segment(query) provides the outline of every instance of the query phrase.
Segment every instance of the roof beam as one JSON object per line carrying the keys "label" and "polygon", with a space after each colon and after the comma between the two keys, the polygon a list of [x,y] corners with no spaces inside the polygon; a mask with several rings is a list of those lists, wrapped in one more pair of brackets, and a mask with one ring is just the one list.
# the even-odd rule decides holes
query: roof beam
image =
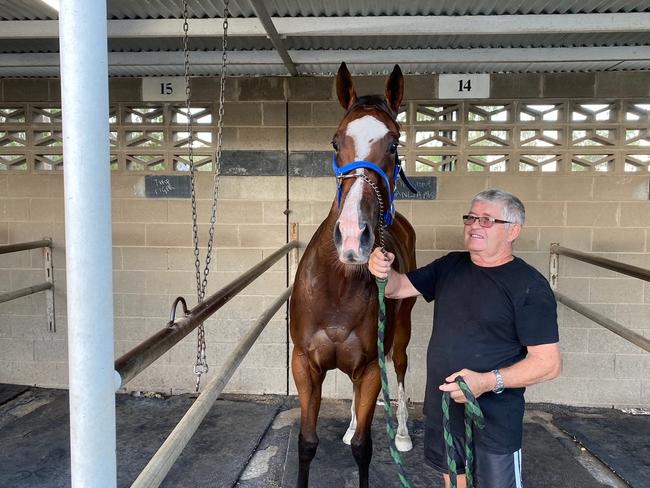
{"label": "roof beam", "polygon": [[650,61],[650,46],[617,46],[613,47],[582,47],[560,48],[497,48],[463,49],[402,49],[380,50],[330,50],[312,51],[308,50],[290,51],[293,59],[299,64],[339,63],[344,60],[346,63],[363,64],[392,63],[402,64],[419,63],[499,63],[611,61],[618,61],[637,60]]}
{"label": "roof beam", "polygon": [[[268,18],[278,37],[303,36],[386,36],[457,35],[471,32],[476,35],[551,34],[637,32],[650,31],[650,13],[636,12],[632,13],[519,15],[468,16],[398,16],[352,17]],[[114,38],[183,37],[182,21],[178,19],[136,19],[132,20],[108,20],[108,37]],[[44,21],[1,21],[0,38],[49,38],[58,37],[58,20]],[[235,37],[250,36],[272,36],[260,19],[252,18],[242,19],[232,17],[229,21],[229,36]],[[222,35],[218,19],[190,19],[188,34],[192,37],[201,37]],[[254,4],[263,2],[251,0]]]}
{"label": "roof beam", "polygon": [[287,69],[292,76],[297,76],[298,74],[297,70],[273,23],[262,0],[250,0],[252,6],[259,20],[264,27],[273,45],[283,61]]}
{"label": "roof beam", "polygon": [[300,18],[282,18],[274,19],[274,23],[282,36],[390,36],[457,35],[461,34],[484,35],[584,33],[650,31],[650,13],[615,13],[608,14],[508,15],[472,16],[390,16],[356,17]]}
{"label": "roof beam", "polygon": [[[585,62],[612,61],[650,61],[650,46],[622,46],[618,47],[543,48],[442,49],[398,50],[292,50],[288,52],[297,65],[338,64],[342,61],[359,65],[434,63],[496,63]],[[140,66],[175,65],[182,66],[184,61],[182,52],[167,52],[109,53],[109,66]],[[41,67],[58,66],[60,56],[56,53],[22,53],[20,54],[0,54],[0,67]],[[284,63],[276,51],[246,51],[229,53],[228,61],[229,65],[278,65]],[[221,62],[221,51],[203,51],[192,53],[192,65],[212,66],[219,67]]]}

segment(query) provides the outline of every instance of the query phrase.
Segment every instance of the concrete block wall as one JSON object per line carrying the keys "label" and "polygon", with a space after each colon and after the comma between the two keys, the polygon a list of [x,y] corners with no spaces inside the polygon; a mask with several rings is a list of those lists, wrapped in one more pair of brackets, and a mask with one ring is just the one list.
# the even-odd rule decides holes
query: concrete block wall
{"label": "concrete block wall", "polygon": [[[115,292],[116,355],[121,355],[164,326],[168,320],[170,305],[177,296],[185,296],[191,308],[196,302],[196,280],[192,242],[191,205],[188,199],[147,199],[133,193],[144,176],[116,175],[113,180],[114,197],[113,204]],[[285,190],[285,177],[221,177],[213,255],[206,296],[212,294],[266,257],[285,243]],[[207,382],[222,366],[239,341],[273,300],[286,286],[286,268],[282,259],[205,323],[207,354],[210,371],[202,381]],[[286,313],[283,308],[268,326],[229,383],[228,392],[276,393],[286,391],[286,327],[283,318]],[[196,333],[192,333],[128,385],[127,389],[179,392],[191,390],[193,383],[192,369],[196,356]],[[212,180],[211,175],[200,175],[197,187],[201,266],[203,274],[211,210]],[[274,358],[265,363],[259,358]]]}
{"label": "concrete block wall", "polygon": [[[118,357],[166,326],[172,301],[178,296],[184,296],[190,307],[196,305],[196,283],[192,242],[191,207],[188,199],[147,199],[141,193],[144,175],[113,174],[112,185],[115,352]],[[0,304],[0,382],[62,387],[67,385],[67,349],[65,265],[65,240],[62,175],[8,175],[0,175],[0,206],[3,223],[1,244],[27,241],[50,235],[54,242],[56,333],[48,332],[45,317],[45,300],[43,293]],[[263,259],[285,243],[285,177],[255,178],[222,177],[212,264],[206,294],[211,294]],[[220,367],[261,313],[286,286],[287,275],[283,258],[260,279],[250,285],[206,323],[207,352],[210,372],[204,382]],[[267,327],[229,384],[228,391],[239,392],[274,393],[286,391],[286,311],[282,308]],[[127,385],[127,390],[150,390],[175,393],[193,390],[193,366],[196,355],[196,336],[194,332]],[[43,281],[42,258],[38,250],[0,256],[1,291],[9,291]],[[198,218],[202,258],[204,262],[211,206],[212,177],[201,174],[198,180]]]}
{"label": "concrete block wall", "polygon": [[[433,201],[400,201],[397,208],[416,226],[419,264],[424,264],[449,251],[462,248],[460,217],[472,196],[484,188],[498,187],[518,194],[527,206],[527,225],[517,245],[517,254],[548,275],[548,247],[551,242],[650,268],[650,204],[648,198],[648,174],[442,174],[438,175],[438,198]],[[193,304],[195,293],[189,201],[180,199],[145,199],[140,192],[143,174],[120,171],[113,173],[113,216],[116,354],[120,354],[165,325],[173,298],[183,294]],[[67,382],[65,287],[65,248],[62,175],[32,171],[26,174],[0,173],[0,244],[53,236],[58,332],[49,334],[44,324],[44,298],[39,294],[0,306],[0,381],[64,387]],[[221,179],[216,246],[208,293],[212,292],[286,242],[285,198],[289,194],[289,221],[299,223],[301,241],[307,242],[330,208],[335,188],[332,177],[303,174],[300,167],[291,167],[289,175],[225,176]],[[330,150],[330,141],[342,113],[335,96],[332,78],[245,78],[228,80],[224,150],[264,151],[282,157]],[[528,389],[529,400],[585,405],[650,405],[650,362],[644,352],[560,305],[559,312],[564,368],[560,379]],[[603,73],[492,75],[492,97],[497,100],[560,98],[619,98],[650,99],[650,73]],[[560,290],[646,336],[650,335],[650,285],[561,257]],[[249,325],[285,285],[286,271],[283,259],[259,282],[252,285],[207,323],[208,357],[213,374]],[[256,393],[285,393],[287,386],[287,339],[283,309],[275,317],[229,385],[229,391]],[[127,388],[177,393],[193,389],[194,333],[135,380]],[[407,392],[413,401],[423,400],[426,349],[431,329],[432,306],[419,300],[414,313]],[[0,258],[1,291],[15,288],[41,273],[38,251]],[[58,101],[58,80],[29,80],[30,91],[20,89],[17,80],[0,80],[4,103],[15,101]],[[406,100],[434,100],[436,76],[411,76],[406,78]],[[138,79],[111,79],[111,102],[140,102]],[[199,216],[203,243],[209,215],[211,177],[199,176]],[[347,399],[351,393],[350,381],[343,374],[329,374],[323,395]],[[203,77],[192,81],[195,101],[215,101],[219,80]],[[384,77],[361,77],[356,85],[359,94],[382,92]]]}
{"label": "concrete block wall", "polygon": [[[190,307],[196,304],[196,284],[192,238],[190,199],[153,199],[144,197],[144,173],[117,171],[112,173],[112,195],[115,343],[116,358],[167,325],[171,304],[177,296],[185,296]],[[67,387],[67,348],[63,173],[31,170],[23,173],[14,171],[0,172],[0,244],[28,241],[51,235],[54,241],[55,293],[57,332],[49,333],[45,323],[45,301],[42,293],[0,305],[0,382],[53,387]],[[215,243],[206,294],[210,295],[286,243],[286,176],[221,176],[220,183]],[[234,80],[227,97],[223,150],[244,148],[250,151],[285,151],[286,131],[286,104],[284,100],[284,80],[270,81],[270,90],[259,92],[256,80]],[[287,284],[285,260],[281,260],[206,322],[207,353],[210,372],[203,378],[203,385],[219,370],[240,339]],[[271,321],[229,383],[226,391],[250,393],[284,393],[287,389],[287,352],[286,311],[283,307]],[[126,391],[141,390],[174,393],[193,391],[195,378],[192,370],[196,355],[196,333],[191,334],[126,386]],[[0,256],[0,291],[8,291],[42,281],[42,265],[37,250],[23,253]],[[58,80],[0,80],[3,105],[24,102],[60,104]],[[212,194],[212,175],[197,173],[198,217],[202,262],[205,258]],[[115,79],[110,82],[111,103],[130,103],[141,106],[139,79]],[[191,82],[194,102],[214,102],[218,88],[217,79],[201,78]]]}

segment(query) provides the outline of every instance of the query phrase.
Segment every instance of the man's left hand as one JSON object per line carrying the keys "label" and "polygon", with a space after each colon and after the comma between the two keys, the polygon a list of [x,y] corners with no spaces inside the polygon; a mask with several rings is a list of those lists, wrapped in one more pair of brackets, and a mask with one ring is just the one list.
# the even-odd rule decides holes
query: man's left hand
{"label": "man's left hand", "polygon": [[480,373],[467,369],[463,369],[445,378],[446,383],[439,386],[439,389],[444,392],[450,392],[451,399],[458,403],[466,403],[467,399],[462,391],[455,382],[456,377],[462,376],[464,380],[473,394],[477,398],[484,393],[490,391],[495,387],[496,379],[494,373],[490,372],[486,373]]}

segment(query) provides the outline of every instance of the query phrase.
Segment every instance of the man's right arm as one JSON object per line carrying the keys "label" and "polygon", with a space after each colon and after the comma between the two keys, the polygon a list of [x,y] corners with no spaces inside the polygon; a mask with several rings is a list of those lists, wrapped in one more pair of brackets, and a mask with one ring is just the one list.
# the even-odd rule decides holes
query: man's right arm
{"label": "man's right arm", "polygon": [[419,291],[416,289],[406,275],[398,272],[390,267],[396,257],[391,253],[387,252],[385,257],[379,248],[376,248],[369,258],[368,267],[371,273],[376,277],[382,279],[387,279],[385,293],[386,297],[397,299],[406,298],[420,295]]}

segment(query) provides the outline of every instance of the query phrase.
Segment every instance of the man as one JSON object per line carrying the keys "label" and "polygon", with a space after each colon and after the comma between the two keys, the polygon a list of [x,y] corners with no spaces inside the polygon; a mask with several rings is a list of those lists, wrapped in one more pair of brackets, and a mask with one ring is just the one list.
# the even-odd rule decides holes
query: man
{"label": "man", "polygon": [[[405,275],[390,268],[394,255],[375,249],[368,264],[371,273],[380,278],[387,278],[386,295],[389,299],[421,295],[429,302],[435,299],[433,330],[427,353],[427,377],[424,408],[425,418],[425,458],[445,478],[445,486],[450,487],[443,435],[441,401],[443,392],[449,392],[453,400],[450,413],[458,471],[464,473],[464,395],[454,381],[458,374],[462,376],[482,407],[486,425],[483,430],[474,429],[475,477],[478,488],[517,488],[523,486],[521,476],[521,449],[525,387],[557,377],[561,368],[555,299],[546,279],[532,267],[513,255],[513,244],[521,232],[525,217],[525,207],[516,196],[499,190],[486,190],[474,196],[468,214],[463,216],[465,252],[453,252]],[[465,475],[458,477],[458,487],[466,487]]]}

